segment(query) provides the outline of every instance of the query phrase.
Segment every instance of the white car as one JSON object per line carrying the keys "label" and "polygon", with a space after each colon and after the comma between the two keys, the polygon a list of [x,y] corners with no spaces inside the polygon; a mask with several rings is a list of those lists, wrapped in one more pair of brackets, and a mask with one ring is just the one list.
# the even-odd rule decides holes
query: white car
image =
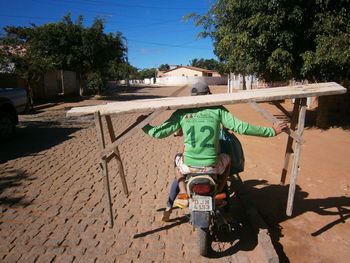
{"label": "white car", "polygon": [[18,123],[18,114],[22,113],[26,110],[27,104],[27,94],[25,89],[19,88],[1,88],[0,91],[0,141],[9,140],[15,136],[15,127]]}

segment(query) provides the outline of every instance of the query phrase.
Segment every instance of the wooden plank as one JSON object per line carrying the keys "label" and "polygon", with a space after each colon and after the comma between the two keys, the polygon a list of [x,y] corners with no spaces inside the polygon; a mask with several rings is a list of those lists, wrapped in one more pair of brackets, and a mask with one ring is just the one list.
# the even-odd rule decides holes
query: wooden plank
{"label": "wooden plank", "polygon": [[346,89],[338,84],[333,82],[321,83],[274,88],[247,90],[235,93],[214,94],[210,95],[200,96],[172,97],[152,99],[127,101],[119,102],[114,102],[103,105],[73,108],[67,112],[67,116],[79,116],[91,114],[97,111],[102,115],[120,114],[142,112],[152,112],[159,109],[166,110],[172,110],[199,107],[203,107],[234,104],[252,102],[257,102],[279,100],[291,98],[303,98],[313,96],[333,95],[346,93]]}
{"label": "wooden plank", "polygon": [[[122,183],[123,189],[125,195],[128,195],[128,189],[123,166],[120,153],[118,148],[117,146],[113,149],[114,157],[115,157],[117,161],[118,169],[120,177]],[[110,116],[108,115],[105,116],[109,135],[112,143],[116,140],[115,133],[113,127],[112,121]]]}
{"label": "wooden plank", "polygon": [[[292,214],[293,204],[295,192],[297,178],[299,171],[299,163],[301,151],[301,144],[297,142],[296,144],[293,162],[291,176],[289,190],[287,206],[287,208],[286,212],[287,216],[291,216]],[[301,108],[299,114],[299,118],[298,127],[297,131],[300,136],[302,136],[304,128],[306,111],[306,99],[302,99],[301,104]]]}
{"label": "wooden plank", "polygon": [[[112,204],[112,200],[110,190],[109,178],[108,171],[108,167],[106,159],[102,159],[101,165],[104,182],[104,186],[106,198],[106,209],[108,212],[109,218],[108,223],[109,221],[109,227],[112,228],[113,226],[113,217]],[[99,112],[97,112],[93,115],[95,115],[95,122],[96,126],[100,139],[100,147],[102,151],[105,147],[105,140],[103,130],[102,121]]]}
{"label": "wooden plank", "polygon": [[[282,171],[280,182],[281,185],[284,185],[285,183],[287,173],[290,159],[291,156],[293,151],[292,147],[293,145],[293,137],[289,136],[288,139],[286,147],[284,162],[284,165]],[[300,99],[296,99],[293,108],[292,117],[290,129],[294,131],[298,122],[298,118],[300,103]]]}
{"label": "wooden plank", "polygon": [[[266,110],[260,106],[255,102],[249,102],[248,104],[255,110],[261,114],[265,118],[273,123],[277,122],[278,120],[276,117],[271,114]],[[305,140],[295,132],[289,128],[286,129],[282,131],[286,133],[290,136],[297,141],[302,144],[305,143]]]}
{"label": "wooden plank", "polygon": [[148,116],[148,117],[141,122],[135,126],[122,136],[117,138],[115,141],[103,150],[101,151],[101,155],[102,157],[109,154],[112,151],[120,144],[127,139],[134,135],[139,129],[143,127],[155,118],[160,114],[166,110],[164,109],[158,109],[158,110],[149,115]]}
{"label": "wooden plank", "polygon": [[279,102],[275,101],[271,102],[281,111],[290,119],[292,118],[292,116]]}

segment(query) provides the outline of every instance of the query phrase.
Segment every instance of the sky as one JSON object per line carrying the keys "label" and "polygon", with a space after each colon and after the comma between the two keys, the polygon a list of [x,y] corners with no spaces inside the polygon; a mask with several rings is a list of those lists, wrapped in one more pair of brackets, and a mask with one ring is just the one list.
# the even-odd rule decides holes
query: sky
{"label": "sky", "polygon": [[128,52],[128,57],[130,64],[139,69],[158,67],[162,64],[177,65],[189,65],[191,60],[195,58],[216,59],[213,50],[213,45],[211,39],[195,38],[202,28],[196,27],[193,21],[184,21],[183,17],[190,13],[205,14],[213,2],[209,0],[178,0],[174,1],[154,0],[100,0],[0,0],[0,32],[3,33],[3,27],[8,25],[15,26],[29,26],[31,22],[37,25],[60,21],[64,15],[71,12],[73,21],[81,14],[84,18],[84,26],[90,26],[96,16],[105,19],[105,33],[115,33],[120,31],[127,40]]}

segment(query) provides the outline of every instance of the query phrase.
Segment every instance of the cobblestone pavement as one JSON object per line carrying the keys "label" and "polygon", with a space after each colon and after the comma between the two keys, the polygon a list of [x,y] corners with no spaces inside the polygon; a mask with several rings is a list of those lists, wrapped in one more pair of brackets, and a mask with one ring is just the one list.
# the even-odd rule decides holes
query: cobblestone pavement
{"label": "cobblestone pavement", "polygon": [[[198,256],[196,249],[195,230],[187,223],[185,210],[174,210],[172,222],[166,223],[159,221],[173,176],[172,160],[175,154],[181,150],[181,138],[170,137],[162,140],[153,139],[140,132],[120,146],[121,153],[130,193],[128,197],[124,196],[114,162],[110,167],[112,196],[114,201],[113,210],[115,218],[115,225],[113,229],[108,228],[102,179],[98,156],[99,145],[93,119],[68,120],[65,115],[68,108],[75,105],[90,105],[105,102],[100,100],[90,100],[77,103],[55,105],[47,108],[38,108],[34,114],[22,115],[16,140],[1,145],[0,154],[0,245],[0,262],[7,262],[195,262],[261,262],[256,256],[256,241],[247,241],[244,245],[229,244],[223,253],[209,259]],[[135,113],[112,119],[117,131],[122,131],[138,117]],[[134,95],[142,95],[163,96],[171,93],[171,87],[136,90]],[[154,124],[161,123],[170,115],[167,111]]]}

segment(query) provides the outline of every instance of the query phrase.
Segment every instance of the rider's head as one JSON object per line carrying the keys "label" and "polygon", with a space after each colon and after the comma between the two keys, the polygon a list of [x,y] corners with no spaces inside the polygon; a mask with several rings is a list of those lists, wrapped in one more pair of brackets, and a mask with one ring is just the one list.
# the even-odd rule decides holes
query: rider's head
{"label": "rider's head", "polygon": [[207,84],[203,82],[196,82],[198,83],[193,84],[191,88],[191,96],[204,95],[211,94],[210,90]]}

